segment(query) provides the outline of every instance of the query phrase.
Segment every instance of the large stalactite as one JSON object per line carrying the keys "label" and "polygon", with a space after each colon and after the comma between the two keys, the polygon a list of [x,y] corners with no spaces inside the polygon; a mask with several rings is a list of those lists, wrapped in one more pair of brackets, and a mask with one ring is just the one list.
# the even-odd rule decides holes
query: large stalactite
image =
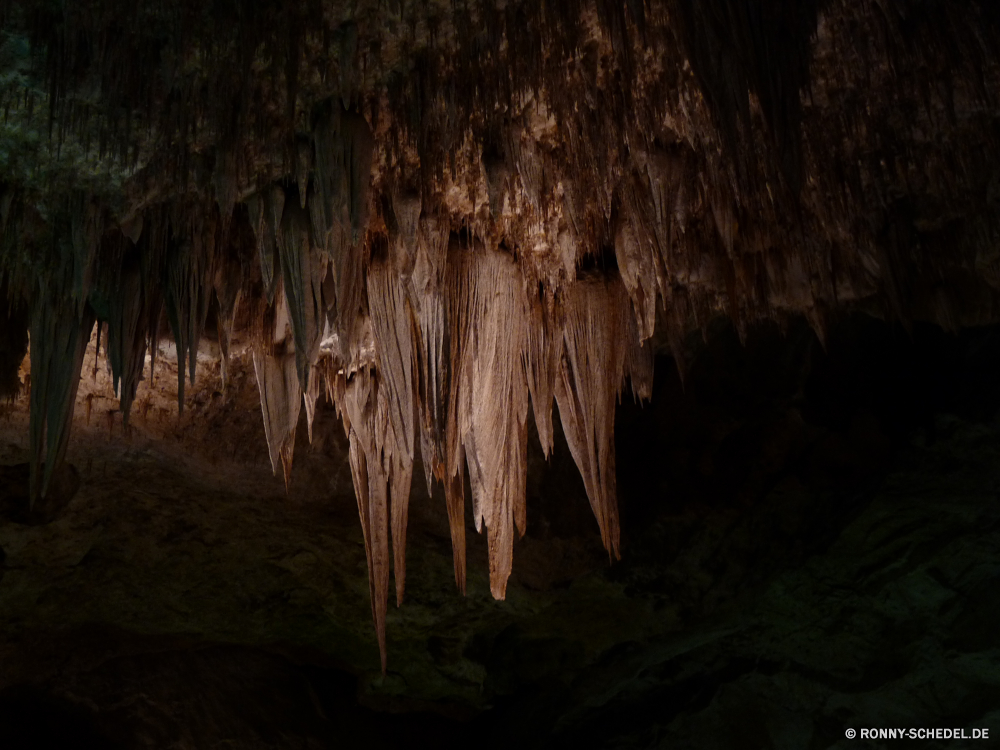
{"label": "large stalactite", "polygon": [[373,615],[385,670],[385,622],[392,561],[398,605],[403,602],[408,499],[418,449],[427,483],[444,486],[458,589],[465,591],[464,483],[469,480],[475,526],[488,536],[491,593],[502,600],[511,570],[515,530],[523,536],[529,416],[547,453],[553,444],[553,399],[610,557],[620,556],[613,431],[615,403],[628,383],[635,398],[650,397],[654,349],[672,348],[683,376],[682,338],[721,313],[742,332],[756,322],[806,316],[822,341],[830,315],[857,308],[903,322],[930,319],[948,328],[999,320],[1000,16],[992,3],[721,0],[424,3],[252,2],[217,4],[92,0],[64,5],[7,0],[0,4],[3,172],[0,176],[0,315],[5,322],[0,359],[0,398],[13,396],[12,378],[30,326],[32,494],[40,497],[66,449],[83,351],[95,321],[107,325],[106,349],[126,424],[148,350],[154,354],[164,312],[177,350],[179,410],[209,317],[216,319],[224,362],[237,326],[250,336],[272,469],[291,487],[296,425],[304,402],[311,439],[316,402],[324,392],[342,414],[368,560]]}

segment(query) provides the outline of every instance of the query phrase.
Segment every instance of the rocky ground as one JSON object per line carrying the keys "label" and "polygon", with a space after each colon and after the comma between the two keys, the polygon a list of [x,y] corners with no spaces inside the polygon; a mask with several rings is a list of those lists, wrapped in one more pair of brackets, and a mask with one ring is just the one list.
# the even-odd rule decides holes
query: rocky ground
{"label": "rocky ground", "polygon": [[[251,748],[393,747],[425,740],[443,746],[775,748],[878,747],[880,743],[844,737],[848,727],[985,727],[1000,738],[1000,513],[999,330],[982,329],[953,336],[919,325],[910,335],[869,319],[845,319],[823,349],[805,325],[753,332],[745,348],[723,324],[693,349],[683,386],[670,360],[659,360],[654,400],[644,408],[623,403],[617,421],[619,489],[623,516],[623,560],[610,566],[578,474],[561,435],[549,464],[531,442],[527,536],[515,544],[514,571],[503,603],[490,597],[485,541],[470,526],[468,596],[456,592],[443,497],[428,497],[416,466],[407,557],[406,602],[388,618],[389,673],[381,676],[369,600],[365,556],[342,431],[331,406],[320,410],[312,446],[300,424],[291,488],[271,473],[249,357],[238,354],[225,388],[212,356],[205,356],[182,418],[176,416],[176,371],[164,355],[154,381],[141,383],[129,435],[120,424],[101,356],[95,376],[88,356],[61,495],[29,517],[23,510],[28,455],[25,398],[7,407],[0,425],[0,716],[6,747]],[[912,747],[989,747],[991,742],[907,742]]]}

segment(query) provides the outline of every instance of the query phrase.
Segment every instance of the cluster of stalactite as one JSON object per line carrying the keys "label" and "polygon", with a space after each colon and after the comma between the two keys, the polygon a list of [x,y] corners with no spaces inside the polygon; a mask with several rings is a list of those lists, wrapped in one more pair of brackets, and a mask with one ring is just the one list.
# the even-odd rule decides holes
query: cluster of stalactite
{"label": "cluster of stalactite", "polygon": [[[587,0],[527,2],[221,3],[103,0],[60,4],[0,1],[2,141],[8,161],[0,198],[0,313],[11,331],[0,343],[0,397],[14,395],[17,357],[31,328],[32,496],[39,496],[65,451],[84,348],[97,321],[125,419],[165,319],[177,345],[180,410],[208,319],[216,319],[224,372],[236,321],[249,328],[272,469],[289,480],[302,405],[311,431],[317,401],[325,392],[343,417],[369,564],[373,611],[383,655],[391,534],[398,601],[403,597],[407,498],[418,448],[428,483],[444,484],[459,589],[465,586],[464,482],[471,484],[476,527],[489,535],[491,591],[503,598],[515,532],[524,533],[525,453],[529,403],[543,448],[551,449],[553,399],[610,554],[618,555],[613,442],[613,405],[627,382],[637,396],[648,396],[653,347],[670,347],[683,375],[684,337],[719,314],[729,316],[740,333],[756,321],[806,315],[822,340],[828,316],[849,304],[900,320],[931,319],[948,328],[1000,319],[1000,53],[1000,6],[991,3],[726,0]],[[46,167],[27,168],[10,133],[46,133]],[[66,153],[91,153],[112,177],[99,182]]]}
{"label": "cluster of stalactite", "polygon": [[[581,471],[609,554],[618,556],[619,535],[614,477],[613,432],[615,402],[628,378],[636,395],[648,397],[652,378],[652,346],[643,347],[624,285],[617,271],[585,273],[562,288],[539,283],[518,253],[468,232],[455,232],[449,218],[424,213],[418,193],[398,192],[377,203],[370,199],[368,179],[373,141],[364,120],[335,104],[315,133],[315,167],[303,202],[300,184],[272,185],[248,201],[268,296],[273,302],[273,322],[253,353],[273,470],[289,481],[297,421],[304,402],[310,431],[317,398],[323,389],[340,412],[350,444],[350,460],[369,563],[372,604],[384,665],[385,615],[389,590],[389,539],[391,533],[397,602],[401,604],[405,582],[405,533],[415,452],[419,446],[429,492],[435,479],[443,483],[452,535],[456,584],[465,592],[464,479],[468,470],[476,528],[488,533],[491,591],[502,600],[511,570],[514,532],[525,533],[526,452],[529,397],[545,450],[552,449],[552,402],[556,400],[570,447]],[[380,207],[370,220],[366,208],[374,202]]]}
{"label": "cluster of stalactite", "polygon": [[[511,570],[515,529],[524,535],[529,400],[545,451],[551,451],[553,399],[610,555],[619,557],[613,426],[615,403],[627,381],[637,397],[650,397],[653,346],[642,344],[625,286],[617,270],[590,270],[558,290],[532,279],[517,254],[467,233],[456,233],[448,220],[423,214],[417,197],[397,194],[373,220],[367,220],[371,139],[362,118],[339,112],[335,137],[318,130],[317,147],[322,157],[303,207],[295,181],[271,185],[249,199],[224,228],[213,205],[166,205],[150,212],[129,237],[90,201],[70,201],[37,241],[51,244],[8,256],[7,280],[31,306],[31,430],[33,498],[45,494],[49,477],[65,454],[85,349],[97,320],[126,425],[148,348],[155,352],[161,314],[167,318],[177,346],[179,409],[183,409],[185,378],[194,379],[194,364],[210,306],[215,305],[224,359],[238,297],[246,294],[254,311],[253,357],[272,468],[290,482],[297,422],[304,402],[310,435],[317,400],[324,390],[343,418],[370,571],[372,605],[384,667],[390,533],[398,604],[403,602],[407,508],[416,449],[420,449],[429,490],[435,480],[443,482],[452,534],[456,584],[465,592],[465,471],[471,483],[475,526],[488,535],[491,591],[502,600]],[[17,240],[23,248],[30,239],[24,227]]]}

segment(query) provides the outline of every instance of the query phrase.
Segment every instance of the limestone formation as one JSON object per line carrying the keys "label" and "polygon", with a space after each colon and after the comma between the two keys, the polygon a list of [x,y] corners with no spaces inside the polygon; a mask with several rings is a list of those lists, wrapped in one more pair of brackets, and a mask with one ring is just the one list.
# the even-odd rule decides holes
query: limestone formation
{"label": "limestone formation", "polygon": [[84,348],[95,321],[108,326],[105,347],[126,425],[148,351],[155,358],[163,311],[177,349],[179,413],[210,321],[215,319],[223,378],[236,338],[251,345],[271,463],[291,489],[296,425],[304,402],[311,441],[317,401],[325,392],[343,416],[365,544],[383,669],[390,537],[398,603],[403,602],[408,501],[418,447],[427,485],[444,485],[458,589],[465,591],[464,481],[469,478],[475,527],[488,536],[491,591],[504,599],[516,533],[526,533],[526,446],[532,421],[546,453],[553,447],[553,399],[610,557],[620,554],[613,437],[615,405],[627,383],[637,399],[651,396],[653,351],[672,350],[683,376],[683,339],[724,313],[742,334],[756,322],[806,317],[822,341],[832,315],[858,308],[905,324],[928,319],[950,328],[998,321],[1000,15],[994,3],[719,0],[602,0],[345,3],[338,0],[224,3],[6,0],[0,4],[0,154],[0,315],[12,329],[0,347],[0,397],[10,396],[25,332],[30,326],[32,498],[42,497],[66,449]]}

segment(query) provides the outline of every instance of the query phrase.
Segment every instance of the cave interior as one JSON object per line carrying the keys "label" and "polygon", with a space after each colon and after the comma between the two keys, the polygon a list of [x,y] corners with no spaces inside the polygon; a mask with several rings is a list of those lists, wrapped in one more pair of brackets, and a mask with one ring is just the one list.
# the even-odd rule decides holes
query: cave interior
{"label": "cave interior", "polygon": [[774,748],[890,747],[866,728],[957,728],[957,738],[918,736],[913,747],[983,747],[1000,735],[1000,3],[977,0],[0,0],[0,747],[207,748],[445,747]]}

